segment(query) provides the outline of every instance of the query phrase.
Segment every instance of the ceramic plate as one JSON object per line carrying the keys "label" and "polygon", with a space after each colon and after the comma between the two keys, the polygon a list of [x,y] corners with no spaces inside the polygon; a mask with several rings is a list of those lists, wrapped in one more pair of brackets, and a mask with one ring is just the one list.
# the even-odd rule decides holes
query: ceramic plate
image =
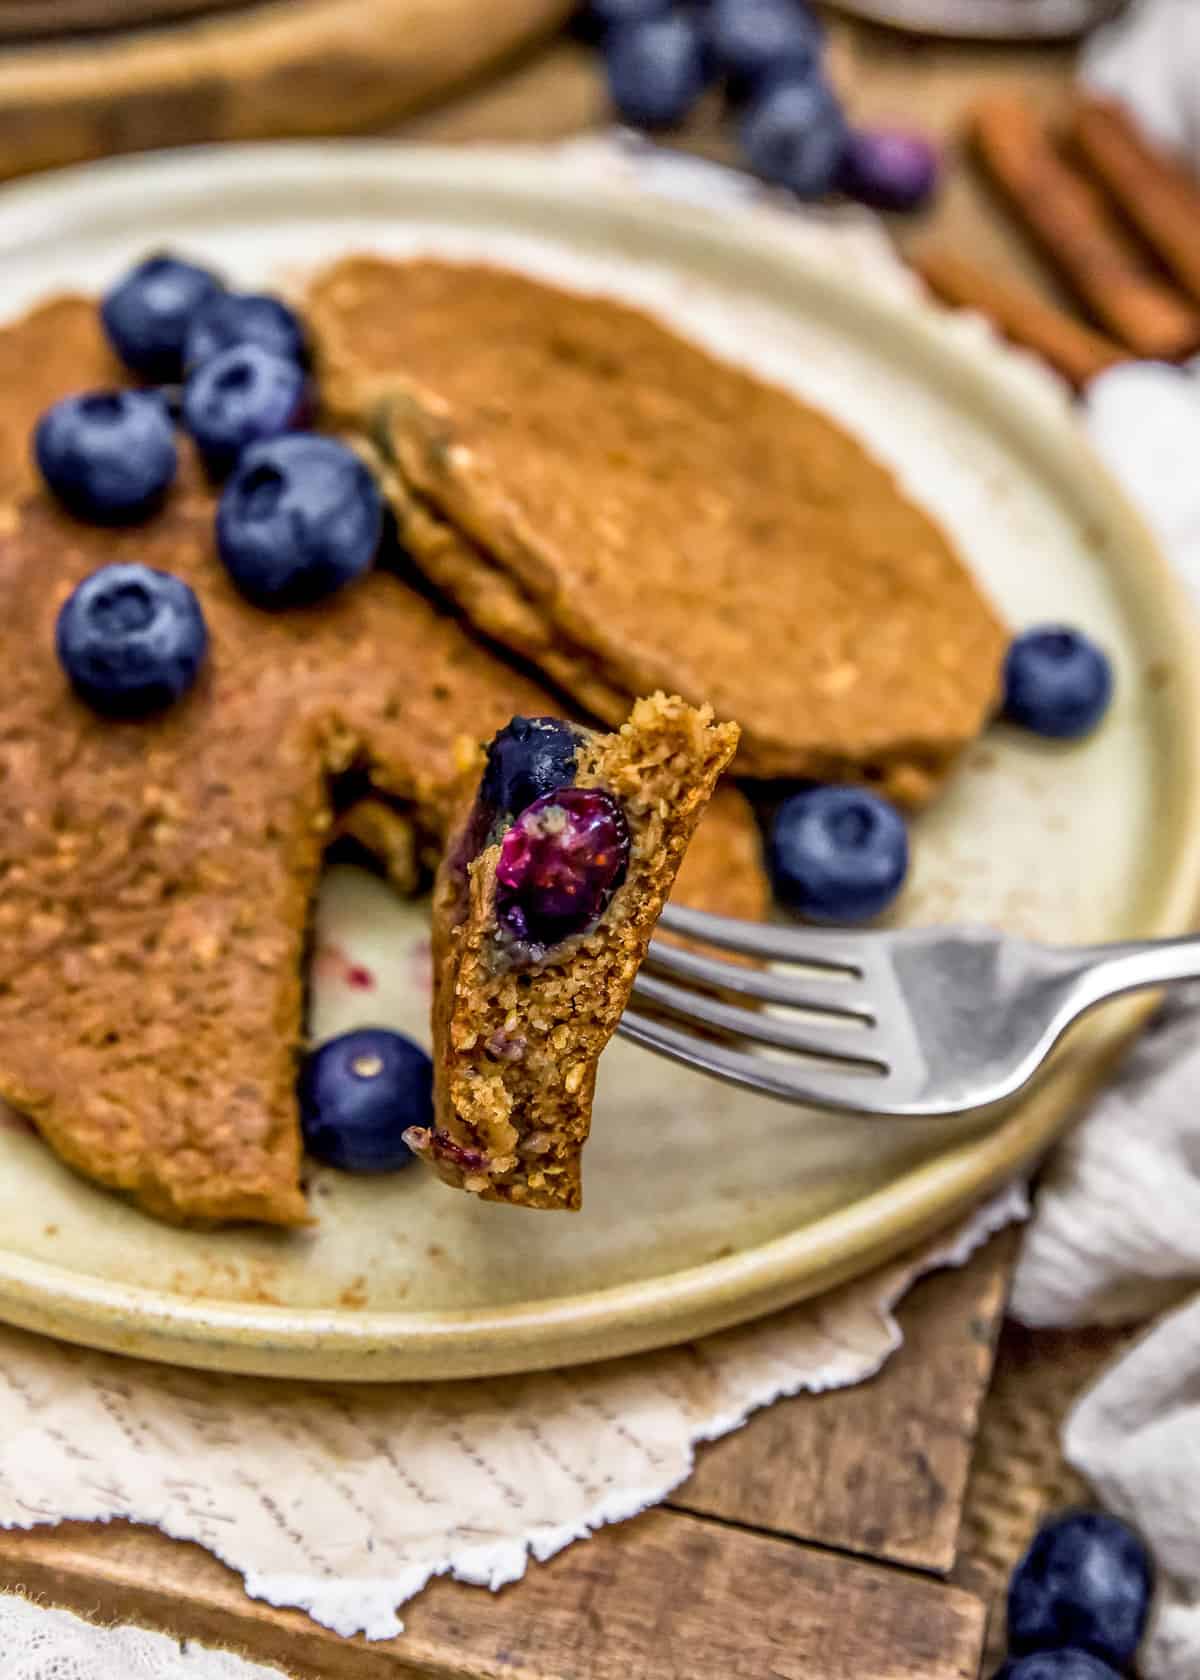
{"label": "ceramic plate", "polygon": [[[1200,688],[1190,607],[1141,524],[1089,450],[1067,407],[1018,360],[914,301],[886,302],[839,264],[804,255],[751,223],[584,186],[553,157],[480,150],[453,154],[354,144],[192,152],[82,170],[9,191],[0,208],[0,254],[9,314],[57,286],[100,288],[146,248],[172,244],[221,265],[241,284],[269,283],[357,247],[482,255],[646,303],[700,339],[789,385],[846,420],[942,520],[1013,623],[1063,617],[1083,626],[1113,651],[1120,683],[1112,718],[1089,744],[1061,751],[996,727],[970,754],[947,794],[917,825],[905,921],[988,920],[1049,939],[1088,941],[1183,931],[1200,896]],[[680,1341],[779,1307],[879,1262],[948,1220],[1045,1148],[1139,1017],[1122,1005],[1078,1032],[1037,1094],[990,1128],[833,1119],[733,1093],[617,1042],[604,1058],[581,1216],[534,1215],[472,1202],[417,1170],[379,1182],[314,1172],[312,1233],[167,1229],[72,1175],[19,1123],[0,1132],[0,1317],[71,1340],[189,1365],[326,1380],[448,1377],[550,1367]],[[426,1035],[427,953],[424,914],[367,876],[340,870],[327,881],[318,912],[313,1004],[318,1035],[376,1022]]]}

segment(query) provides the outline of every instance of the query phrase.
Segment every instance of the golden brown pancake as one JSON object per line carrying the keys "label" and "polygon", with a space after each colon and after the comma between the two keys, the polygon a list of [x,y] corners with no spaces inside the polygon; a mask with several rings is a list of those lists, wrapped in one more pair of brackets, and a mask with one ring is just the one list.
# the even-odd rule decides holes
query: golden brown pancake
{"label": "golden brown pancake", "polygon": [[850,434],[789,394],[713,357],[638,310],[487,267],[358,257],[338,263],[311,286],[308,303],[330,414],[383,446],[405,495],[450,526],[460,542],[451,552],[429,521],[412,539],[413,554],[475,620],[535,661],[609,723],[620,722],[632,696],[662,688],[738,722],[744,731],[736,769],[745,775],[867,780],[908,804],[927,798],[989,716],[997,697],[1006,632],[944,534]]}
{"label": "golden brown pancake", "polygon": [[[412,885],[408,826],[436,846],[445,832],[465,758],[513,715],[555,712],[561,704],[397,578],[379,571],[318,608],[275,615],[254,609],[234,591],[214,553],[214,494],[185,450],[180,478],[162,514],[135,531],[98,530],[73,522],[39,493],[6,508],[0,540],[1,643],[9,678],[0,753],[0,1095],[30,1116],[64,1161],[175,1220],[304,1221],[294,1074],[304,1040],[303,979],[307,922],[343,772],[373,787],[374,820],[342,820]],[[199,595],[211,634],[211,660],[195,691],[163,717],[128,724],[96,717],[74,698],[54,654],[54,619],[70,588],[96,568],[117,559],[140,561],[184,578]],[[71,390],[119,382],[86,299],[63,299],[0,332],[0,369],[12,369],[0,403],[0,481],[11,498],[32,487],[27,436],[43,407]],[[766,896],[752,814],[737,792],[723,790],[689,860],[688,901],[741,914],[762,913]]]}

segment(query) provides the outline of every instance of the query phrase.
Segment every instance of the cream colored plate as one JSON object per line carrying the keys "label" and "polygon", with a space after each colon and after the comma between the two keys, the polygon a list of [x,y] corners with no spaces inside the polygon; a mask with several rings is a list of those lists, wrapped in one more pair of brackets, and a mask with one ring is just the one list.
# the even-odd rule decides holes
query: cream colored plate
{"label": "cream colored plate", "polygon": [[[80,171],[11,191],[0,208],[0,260],[10,313],[57,285],[100,287],[147,247],[170,243],[220,263],[241,283],[263,282],[359,246],[483,254],[645,301],[700,337],[793,385],[851,422],[945,521],[1013,623],[1062,616],[1090,630],[1115,653],[1118,700],[1104,731],[1082,748],[1056,750],[997,728],[976,748],[946,798],[918,824],[906,920],[993,920],[1046,938],[1090,940],[1182,930],[1200,896],[1200,689],[1192,614],[1145,530],[1096,461],[1066,409],[1014,359],[916,304],[883,302],[838,267],[797,255],[746,223],[584,189],[551,158],[489,151],[451,154],[355,144],[181,154]],[[737,1095],[618,1043],[604,1058],[582,1216],[533,1215],[474,1203],[415,1171],[381,1182],[314,1173],[312,1234],[168,1230],[70,1174],[21,1126],[0,1132],[0,1317],[72,1340],[201,1367],[326,1379],[428,1378],[548,1367],[679,1341],[786,1304],[879,1261],[945,1221],[1042,1150],[1137,1017],[1115,1008],[1077,1037],[1040,1093],[990,1132],[820,1117]],[[342,872],[328,883],[319,916],[314,1008],[318,1033],[376,1021],[425,1034],[427,960],[421,916],[367,876]]]}

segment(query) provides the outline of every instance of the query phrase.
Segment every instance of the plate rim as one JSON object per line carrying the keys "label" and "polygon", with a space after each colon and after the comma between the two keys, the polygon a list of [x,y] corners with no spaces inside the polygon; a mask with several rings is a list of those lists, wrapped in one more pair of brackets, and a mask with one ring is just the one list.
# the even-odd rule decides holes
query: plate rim
{"label": "plate rim", "polygon": [[[792,1304],[889,1259],[950,1222],[1045,1151],[1154,1005],[1151,998],[1112,1006],[1077,1030],[1036,1091],[990,1130],[966,1138],[866,1195],[798,1229],[724,1259],[553,1301],[484,1309],[413,1313],[189,1301],[148,1287],[119,1284],[0,1250],[0,1320],[97,1348],[190,1367],[257,1375],[356,1381],[393,1381],[475,1377],[585,1363],[679,1343]],[[480,174],[493,175],[492,192],[524,198],[566,193],[621,222],[652,226],[739,267],[766,265],[873,332],[909,341],[903,348],[967,394],[993,425],[1025,433],[1061,481],[1074,484],[1077,513],[1088,500],[1104,508],[1105,528],[1121,538],[1105,552],[1104,566],[1149,596],[1172,668],[1178,785],[1173,790],[1168,869],[1146,937],[1189,931],[1200,903],[1200,646],[1192,600],[1145,521],[1092,448],[1064,402],[1038,401],[1021,358],[988,338],[947,330],[954,317],[919,298],[894,297],[773,237],[746,217],[728,219],[687,204],[586,184],[563,172],[560,152],[537,147],[401,148],[391,141],[349,141],[198,147],[83,165],[11,187],[0,198],[0,254],[48,239],[68,220],[74,236],[130,204],[152,217],[156,190],[248,188],[256,195],[292,190],[336,159],[363,183],[480,193]]]}

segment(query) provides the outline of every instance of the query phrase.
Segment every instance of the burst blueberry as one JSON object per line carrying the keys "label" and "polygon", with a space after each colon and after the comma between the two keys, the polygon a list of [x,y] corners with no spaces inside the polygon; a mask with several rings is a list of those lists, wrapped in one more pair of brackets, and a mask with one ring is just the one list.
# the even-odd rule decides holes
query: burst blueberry
{"label": "burst blueberry", "polygon": [[101,318],[109,341],[124,364],[144,379],[157,382],[177,382],[182,376],[185,338],[198,310],[222,291],[221,281],[209,270],[165,253],[146,258],[109,290],[100,304]]}
{"label": "burst blueberry", "polygon": [[298,1091],[302,1133],[308,1154],[321,1162],[346,1171],[367,1173],[394,1172],[415,1160],[403,1139],[408,1127],[429,1127],[433,1122],[432,1064],[426,1052],[405,1036],[385,1029],[362,1029],[334,1038],[310,1054],[302,1068]]}
{"label": "burst blueberry", "polygon": [[627,872],[631,844],[629,830],[619,803],[604,790],[566,787],[531,803],[504,836],[496,869],[496,913],[501,926],[515,941],[544,950],[590,928],[601,916]]}
{"label": "burst blueberry", "polygon": [[705,76],[703,44],[698,29],[689,16],[673,13],[612,30],[605,47],[606,74],[612,101],[622,119],[633,126],[653,130],[674,128],[684,121],[704,90]]}
{"label": "burst blueberry", "polygon": [[777,898],[788,907],[815,921],[858,923],[884,912],[897,896],[907,875],[909,854],[908,833],[903,817],[889,802],[865,790],[846,786],[814,787],[791,796],[779,807],[772,825],[768,849],[768,860]]}
{"label": "burst blueberry", "polygon": [[940,170],[938,151],[925,137],[907,130],[889,129],[863,129],[849,134],[841,165],[839,185],[848,195],[873,208],[885,211],[913,211],[928,203],[936,192]]}
{"label": "burst blueberry", "polygon": [[182,417],[210,472],[220,477],[232,470],[244,449],[254,442],[272,439],[303,427],[312,418],[308,377],[298,363],[252,343],[233,347],[203,362],[189,377],[184,391]]}
{"label": "burst blueberry", "polygon": [[1016,637],[1009,650],[1004,667],[1004,714],[1010,721],[1037,734],[1054,739],[1080,739],[1097,727],[1110,705],[1114,684],[1111,663],[1103,650],[1081,632],[1067,626],[1054,624],[1033,628]]}
{"label": "burst blueberry", "polygon": [[811,11],[797,0],[713,0],[707,21],[707,40],[715,65],[727,76],[731,94],[738,99],[747,97],[770,82],[808,77],[819,66],[823,48],[822,30]]}
{"label": "burst blueberry", "polygon": [[133,524],[147,517],[159,507],[177,471],[177,453],[174,432],[164,401],[154,392],[102,391],[69,396],[51,407],[40,419],[35,431],[34,454],[43,478],[57,499],[78,518],[97,524]]}
{"label": "burst blueberry", "polygon": [[534,801],[574,782],[579,738],[569,724],[555,717],[516,717],[495,736],[489,747],[481,791],[484,805],[490,813],[516,817]]}
{"label": "burst blueberry", "polygon": [[218,554],[245,597],[264,607],[279,608],[310,604],[353,582],[371,568],[383,530],[383,502],[370,472],[354,453],[332,439],[306,434],[295,434],[248,447],[221,495],[217,512]]}
{"label": "burst blueberry", "polygon": [[1135,1653],[1146,1626],[1153,1589],[1153,1562],[1139,1535],[1118,1519],[1105,1513],[1078,1510],[1059,1517],[1042,1527],[1013,1575],[1008,1596],[1008,1644],[1014,1656],[1062,1648],[1086,1651],[1123,1670]]}
{"label": "burst blueberry", "polygon": [[994,1675],[993,1680],[1122,1680],[1117,1671],[1095,1656],[1079,1650],[1061,1649],[1056,1651],[1041,1652],[1008,1662]]}
{"label": "burst blueberry", "polygon": [[98,570],[80,583],[61,608],[56,624],[56,652],[77,695],[96,711],[115,717],[137,717],[159,711],[181,697],[194,684],[207,652],[208,636],[202,609],[193,591],[183,580],[136,563],[113,563]]}
{"label": "burst blueberry", "polygon": [[225,292],[210,299],[195,315],[186,339],[184,357],[185,371],[189,371],[224,351],[239,345],[254,344],[303,365],[307,363],[307,342],[303,327],[297,315],[280,298],[267,294],[245,294]]}
{"label": "burst blueberry", "polygon": [[819,198],[831,191],[838,179],[849,133],[837,99],[822,79],[814,75],[803,79],[772,82],[747,108],[741,128],[741,144],[750,167],[763,181],[787,189],[803,199]]}

